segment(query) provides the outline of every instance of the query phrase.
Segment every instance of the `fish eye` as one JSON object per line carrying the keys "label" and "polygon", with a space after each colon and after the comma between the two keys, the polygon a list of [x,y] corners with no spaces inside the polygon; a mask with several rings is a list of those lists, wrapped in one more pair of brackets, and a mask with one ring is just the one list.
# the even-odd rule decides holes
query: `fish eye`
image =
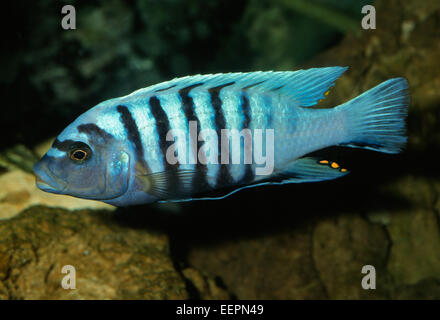
{"label": "fish eye", "polygon": [[91,154],[91,150],[90,149],[86,144],[78,142],[79,143],[75,143],[71,146],[69,154],[69,158],[73,161],[77,163],[81,163],[89,158]]}
{"label": "fish eye", "polygon": [[76,160],[80,161],[85,159],[88,155],[86,151],[79,149],[77,149],[72,152],[71,153],[70,157],[72,160]]}

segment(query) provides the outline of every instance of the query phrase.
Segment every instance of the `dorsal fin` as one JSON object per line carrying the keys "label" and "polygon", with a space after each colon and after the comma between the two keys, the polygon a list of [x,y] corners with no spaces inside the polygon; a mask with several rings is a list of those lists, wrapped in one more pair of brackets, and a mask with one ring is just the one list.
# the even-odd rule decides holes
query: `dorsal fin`
{"label": "dorsal fin", "polygon": [[123,98],[127,98],[137,95],[156,93],[176,92],[184,88],[199,84],[198,89],[209,89],[233,82],[233,85],[229,85],[227,89],[234,90],[241,90],[245,89],[249,91],[272,92],[283,95],[297,102],[297,104],[304,107],[313,106],[321,99],[325,99],[325,94],[335,81],[348,67],[324,67],[322,68],[313,68],[304,70],[277,72],[271,71],[261,72],[263,71],[244,73],[225,73],[188,76],[171,80],[138,90]]}

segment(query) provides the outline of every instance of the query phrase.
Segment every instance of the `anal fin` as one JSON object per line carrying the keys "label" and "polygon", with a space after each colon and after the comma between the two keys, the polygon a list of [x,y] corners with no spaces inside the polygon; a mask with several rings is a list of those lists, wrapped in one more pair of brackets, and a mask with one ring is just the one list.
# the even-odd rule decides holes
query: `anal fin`
{"label": "anal fin", "polygon": [[291,162],[278,176],[281,180],[281,184],[290,183],[294,183],[315,182],[335,179],[344,176],[350,172],[346,169],[340,167],[338,163],[327,160],[314,157],[304,157]]}

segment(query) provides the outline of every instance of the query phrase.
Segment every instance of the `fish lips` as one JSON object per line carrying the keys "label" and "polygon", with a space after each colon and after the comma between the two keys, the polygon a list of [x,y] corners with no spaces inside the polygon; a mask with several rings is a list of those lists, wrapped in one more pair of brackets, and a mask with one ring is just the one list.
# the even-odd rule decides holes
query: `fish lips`
{"label": "fish lips", "polygon": [[58,194],[62,194],[66,188],[67,184],[55,176],[50,170],[47,165],[43,158],[34,165],[33,171],[36,177],[36,184],[39,189],[46,192]]}

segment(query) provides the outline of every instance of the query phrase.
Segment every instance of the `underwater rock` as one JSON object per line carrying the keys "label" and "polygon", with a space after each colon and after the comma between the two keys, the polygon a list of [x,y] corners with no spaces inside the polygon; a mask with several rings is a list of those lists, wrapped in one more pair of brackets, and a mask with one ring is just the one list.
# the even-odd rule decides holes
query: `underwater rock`
{"label": "underwater rock", "polygon": [[323,299],[327,297],[325,289],[320,280],[318,272],[313,266],[313,258],[311,254],[311,231],[309,227],[304,229],[279,235],[243,240],[232,239],[224,243],[191,249],[188,257],[190,264],[200,270],[204,270],[220,277],[224,282],[229,291],[233,293],[238,299]]}
{"label": "underwater rock", "polygon": [[[112,221],[112,213],[105,211],[70,211],[59,209],[50,209],[40,205],[27,210],[17,217],[0,222],[0,298],[8,299],[184,299],[188,297],[184,280],[175,269],[169,254],[168,237],[164,234],[120,226]],[[61,282],[66,275],[61,272],[62,268],[67,265],[74,266],[76,273],[76,289],[63,289]]]}
{"label": "underwater rock", "polygon": [[216,283],[216,279],[205,274],[196,269],[192,268],[186,268],[182,270],[183,277],[189,282],[195,290],[194,295],[195,296],[191,298],[196,298],[206,300],[223,300],[230,299],[231,297],[227,290],[220,285]]}
{"label": "underwater rock", "polygon": [[[370,223],[359,215],[343,215],[332,218],[320,220],[315,226],[313,234],[313,260],[329,298],[334,299],[384,299],[390,297],[391,280],[389,272],[385,269],[390,245],[386,231],[379,225]],[[366,290],[362,287],[361,282],[364,276],[362,272],[363,266],[374,266],[376,275],[376,290]]]}
{"label": "underwater rock", "polygon": [[440,197],[440,181],[437,179],[432,179],[409,176],[401,179],[397,184],[398,190],[410,200],[412,205],[407,208],[394,212],[391,218],[390,224],[387,228],[389,234],[390,240],[393,244],[390,253],[388,264],[388,268],[392,274],[395,281],[407,285],[412,285],[429,278],[440,280],[440,219],[438,207],[436,203]]}

